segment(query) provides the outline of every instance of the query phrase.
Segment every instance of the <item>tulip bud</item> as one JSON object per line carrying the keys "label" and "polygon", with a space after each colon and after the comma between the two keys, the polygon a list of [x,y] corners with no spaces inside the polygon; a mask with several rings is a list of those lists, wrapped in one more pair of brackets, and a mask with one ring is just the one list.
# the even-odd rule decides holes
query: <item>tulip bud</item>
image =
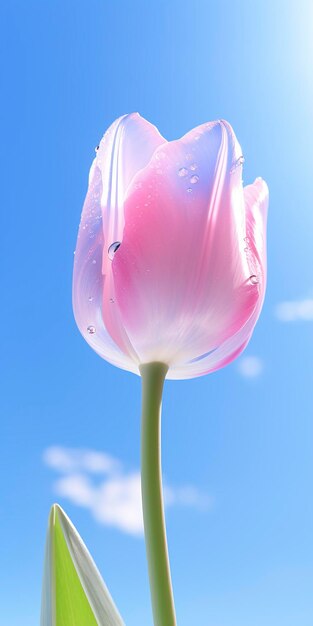
{"label": "tulip bud", "polygon": [[247,345],[261,310],[266,285],[266,219],[269,189],[261,178],[245,188],[242,182],[243,155],[240,146],[230,125],[224,121],[210,122],[197,127],[178,140],[169,142],[160,135],[157,129],[137,114],[120,117],[108,130],[99,145],[90,173],[88,191],[83,209],[75,257],[73,287],[73,309],[79,329],[92,348],[102,357],[119,367],[138,373],[141,365],[150,362],[162,362],[168,366],[167,378],[190,378],[211,372],[231,362]]}

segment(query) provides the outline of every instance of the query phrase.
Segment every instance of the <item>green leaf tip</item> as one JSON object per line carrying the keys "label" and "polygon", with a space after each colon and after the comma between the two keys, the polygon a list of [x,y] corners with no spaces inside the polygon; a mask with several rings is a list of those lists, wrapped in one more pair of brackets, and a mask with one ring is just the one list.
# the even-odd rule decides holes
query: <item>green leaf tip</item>
{"label": "green leaf tip", "polygon": [[125,626],[92,558],[77,531],[68,517],[58,504],[54,504],[50,511],[47,536],[42,595],[41,626]]}

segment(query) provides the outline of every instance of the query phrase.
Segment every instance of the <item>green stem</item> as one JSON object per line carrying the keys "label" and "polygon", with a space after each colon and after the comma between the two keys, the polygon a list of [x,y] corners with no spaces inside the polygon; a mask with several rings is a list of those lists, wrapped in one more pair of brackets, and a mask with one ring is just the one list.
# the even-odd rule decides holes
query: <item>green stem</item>
{"label": "green stem", "polygon": [[155,362],[139,366],[142,379],[142,423],[141,446],[141,482],[144,524],[146,548],[154,623],[154,626],[176,626],[176,621],[167,544],[163,504],[161,460],[161,407],[163,386],[168,367],[162,363]]}

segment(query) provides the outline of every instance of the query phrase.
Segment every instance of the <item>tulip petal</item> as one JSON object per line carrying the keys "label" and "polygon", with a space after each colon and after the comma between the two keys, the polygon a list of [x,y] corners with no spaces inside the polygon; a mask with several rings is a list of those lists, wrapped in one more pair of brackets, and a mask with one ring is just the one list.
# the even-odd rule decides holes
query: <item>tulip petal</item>
{"label": "tulip petal", "polygon": [[[245,187],[244,192],[247,220],[247,234],[248,258],[250,249],[252,253],[252,256],[255,260],[256,266],[251,268],[259,272],[260,278],[266,277],[266,228],[269,193],[268,187],[265,181],[261,178],[257,178],[254,183]],[[265,291],[265,284],[262,284],[263,296]]]}
{"label": "tulip petal", "polygon": [[147,164],[156,148],[165,141],[156,128],[144,120],[137,114],[131,114],[118,119],[106,132],[100,144],[90,172],[88,191],[83,209],[75,255],[73,283],[73,306],[76,322],[85,339],[98,354],[115,365],[136,372],[138,359],[134,350],[121,323],[119,313],[114,304],[114,289],[112,283],[111,260],[108,254],[108,247],[121,239],[124,226],[124,209],[123,204],[126,191],[135,174]]}
{"label": "tulip petal", "polygon": [[102,182],[102,194],[101,201],[103,217],[103,229],[105,241],[107,248],[114,242],[121,240],[124,226],[124,201],[127,189],[136,174],[147,165],[157,147],[164,143],[165,139],[161,136],[157,128],[144,119],[137,113],[123,116],[114,122],[105,134],[100,144],[97,152],[96,163],[101,172]]}
{"label": "tulip petal", "polygon": [[258,272],[259,284],[259,298],[252,314],[240,330],[208,355],[204,355],[195,361],[171,368],[168,378],[175,379],[183,379],[201,376],[219,369],[225,366],[235,359],[246,347],[251,337],[255,325],[260,314],[264,299],[266,283],[266,225],[269,194],[267,184],[259,177],[254,183],[244,188],[245,207],[247,218],[246,252],[249,258],[250,271]]}
{"label": "tulip petal", "polygon": [[58,505],[54,505],[51,512],[48,531],[42,601],[41,626],[123,626],[123,622],[103,581],[89,553],[69,519]]}
{"label": "tulip petal", "polygon": [[224,122],[213,122],[196,128],[179,140],[164,144],[157,148],[148,166],[136,176],[129,188],[125,204],[125,224],[122,242],[112,262],[115,296],[123,324],[141,362],[162,361],[170,366],[169,379],[179,364],[189,362],[202,354],[214,351],[242,328],[251,316],[259,299],[259,286],[250,282],[250,270],[244,250],[246,231],[246,216],[241,178],[242,162],[241,149],[230,126]]}

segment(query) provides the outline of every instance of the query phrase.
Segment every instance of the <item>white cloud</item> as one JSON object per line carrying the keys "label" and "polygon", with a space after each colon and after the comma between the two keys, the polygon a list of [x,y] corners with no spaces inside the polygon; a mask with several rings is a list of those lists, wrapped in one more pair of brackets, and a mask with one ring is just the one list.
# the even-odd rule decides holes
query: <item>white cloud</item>
{"label": "white cloud", "polygon": [[259,357],[253,356],[246,356],[238,360],[238,369],[241,375],[247,378],[256,378],[262,373],[263,369],[263,361]]}
{"label": "white cloud", "polygon": [[135,534],[142,534],[143,530],[143,522],[141,498],[141,486],[139,473],[135,473],[124,476],[113,478],[106,482],[100,487],[99,496],[96,509],[94,513],[97,520],[103,523],[115,526],[127,532]]}
{"label": "white cloud", "polygon": [[125,532],[132,534],[142,534],[143,530],[140,484],[140,473],[128,474],[130,475],[111,477],[97,485],[93,484],[89,477],[84,476],[80,474],[68,475],[60,479],[54,483],[54,492],[58,495],[68,500],[75,505],[89,509],[93,517],[99,522],[107,525],[116,527]]}
{"label": "white cloud", "polygon": [[279,320],[284,322],[301,321],[313,321],[313,299],[311,298],[295,301],[288,301],[282,302],[277,305],[275,310],[276,316]]}
{"label": "white cloud", "polygon": [[201,492],[194,486],[188,485],[174,489],[170,487],[165,485],[164,488],[164,500],[166,506],[176,505],[187,506],[193,507],[199,509],[205,509],[209,507],[212,502],[211,498]]}
{"label": "white cloud", "polygon": [[89,478],[80,474],[70,474],[59,479],[54,483],[53,488],[55,493],[60,496],[71,501],[74,504],[78,506],[89,508],[93,507],[95,498],[95,490]]}
{"label": "white cloud", "polygon": [[[88,509],[94,518],[100,523],[115,527],[124,532],[135,535],[143,535],[143,521],[141,499],[141,485],[139,472],[125,472],[120,462],[106,454],[89,450],[71,449],[59,447],[48,448],[44,453],[43,459],[46,464],[53,469],[63,473],[63,476],[56,480],[53,485],[53,489],[56,495],[68,500],[75,505]],[[185,486],[176,488],[166,485],[164,489],[164,498],[166,507],[177,506],[186,506],[201,509],[207,509],[211,502],[209,497],[201,492],[195,486]],[[95,472],[107,474],[107,477],[96,480]],[[109,465],[101,464],[101,460],[111,460]],[[98,463],[89,463],[91,458],[98,459]]]}
{"label": "white cloud", "polygon": [[118,470],[120,465],[118,461],[105,453],[86,449],[77,449],[65,448],[57,446],[52,446],[45,450],[43,458],[45,463],[52,468],[63,473],[84,471],[92,473],[106,474]]}

